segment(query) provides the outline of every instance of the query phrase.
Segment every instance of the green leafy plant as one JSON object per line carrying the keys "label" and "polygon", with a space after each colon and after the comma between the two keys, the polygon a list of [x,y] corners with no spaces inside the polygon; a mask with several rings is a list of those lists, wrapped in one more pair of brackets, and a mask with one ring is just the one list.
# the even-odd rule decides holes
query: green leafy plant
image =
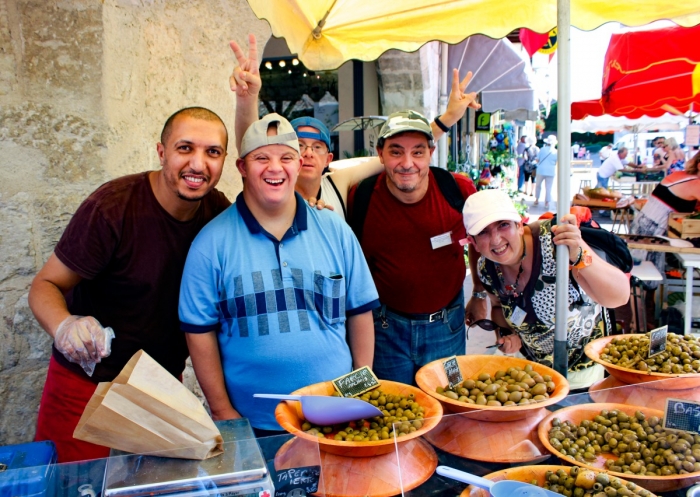
{"label": "green leafy plant", "polygon": [[343,151],[343,158],[346,159],[354,158],[359,157],[367,157],[372,155],[368,149],[358,149],[360,150],[355,150],[353,154],[351,154],[347,151]]}

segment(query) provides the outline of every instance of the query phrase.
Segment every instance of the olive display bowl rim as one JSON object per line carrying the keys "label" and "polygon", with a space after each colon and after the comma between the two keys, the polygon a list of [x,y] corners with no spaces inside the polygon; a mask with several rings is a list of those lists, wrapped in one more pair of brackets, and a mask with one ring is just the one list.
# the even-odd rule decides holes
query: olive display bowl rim
{"label": "olive display bowl rim", "polygon": [[633,369],[617,365],[609,362],[602,359],[599,353],[592,350],[603,343],[607,344],[616,338],[632,338],[645,336],[646,334],[634,333],[636,334],[611,335],[593,340],[584,347],[584,352],[590,359],[606,368],[611,375],[615,376],[614,372],[617,371],[638,375],[641,377],[658,377],[659,380],[675,378],[698,378],[700,381],[700,373],[663,373]]}
{"label": "olive display bowl rim", "polygon": [[[521,466],[517,466],[495,471],[482,477],[492,481],[501,481],[508,480],[508,478],[503,478],[500,480],[493,480],[494,477],[498,477],[509,472],[527,471],[531,471],[535,473],[544,473],[547,471],[556,471],[560,469],[569,470],[573,467],[571,466],[559,465],[525,465]],[[629,483],[630,480],[615,475],[611,472],[597,468],[591,468],[589,469],[596,473],[602,473],[612,475],[619,479],[622,483]],[[471,485],[462,492],[461,497],[469,497],[473,491],[481,488]],[[653,491],[651,497],[658,497]],[[519,482],[523,480],[515,480]]]}
{"label": "olive display bowl rim", "polygon": [[557,386],[561,385],[561,391],[540,402],[513,406],[493,406],[470,404],[451,399],[427,388],[423,381],[421,370],[429,369],[449,358],[443,358],[432,361],[420,368],[416,374],[416,381],[422,391],[445,405],[447,410],[456,413],[468,413],[491,412],[500,413],[504,415],[543,408],[563,400],[569,393],[569,383],[565,377],[552,368],[527,359],[517,357],[470,354],[456,356],[457,360],[477,360],[487,362],[493,362],[493,357],[501,357],[510,362],[516,362],[518,366],[530,364],[534,367],[546,369]]}
{"label": "olive display bowl rim", "polygon": [[[275,415],[278,422],[283,428],[291,434],[307,440],[317,442],[323,451],[324,447],[343,451],[352,452],[353,448],[365,452],[370,452],[374,449],[388,448],[389,452],[395,443],[402,443],[420,437],[438,425],[442,418],[443,413],[442,406],[434,399],[415,386],[393,381],[380,379],[380,389],[385,386],[412,390],[421,395],[428,405],[420,404],[432,416],[425,416],[423,424],[421,428],[405,436],[376,441],[361,442],[339,441],[326,438],[315,437],[288,423],[281,415],[281,411],[284,407],[284,401],[279,402],[275,410]],[[325,387],[326,391],[331,393],[334,389],[331,380],[310,385],[294,391],[291,395],[303,395],[320,388]],[[297,414],[297,420],[301,418]],[[294,412],[298,410],[290,409]]]}
{"label": "olive display bowl rim", "polygon": [[[604,472],[635,483],[639,481],[654,482],[658,484],[652,491],[668,491],[692,485],[693,481],[684,486],[674,486],[673,483],[680,483],[684,480],[693,479],[700,482],[700,471],[681,475],[670,475],[664,476],[656,475],[652,476],[622,473],[592,466],[584,462],[578,461],[572,457],[564,454],[553,447],[549,441],[549,430],[547,426],[551,427],[551,423],[554,418],[559,417],[564,413],[575,411],[613,410],[624,410],[628,415],[639,409],[647,416],[654,415],[663,419],[663,411],[642,406],[616,403],[590,403],[570,406],[552,412],[539,423],[538,434],[543,445],[555,456],[574,465],[600,472]],[[672,485],[664,486],[664,482]]]}

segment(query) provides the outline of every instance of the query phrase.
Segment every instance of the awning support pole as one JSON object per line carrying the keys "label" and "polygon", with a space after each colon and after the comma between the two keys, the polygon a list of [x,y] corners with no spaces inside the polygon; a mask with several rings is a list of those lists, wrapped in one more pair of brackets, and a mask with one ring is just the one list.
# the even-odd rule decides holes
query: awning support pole
{"label": "awning support pole", "polygon": [[[569,0],[557,0],[557,26],[558,95],[557,116],[558,141],[557,210],[557,219],[561,220],[570,210],[570,174],[571,140],[570,130],[571,116],[570,67],[570,7]],[[569,254],[567,246],[559,244],[556,248],[556,291],[554,355],[553,364],[555,370],[566,377],[568,370],[567,325],[568,307],[569,263]]]}
{"label": "awning support pole", "polygon": [[[446,111],[448,99],[448,95],[447,91],[448,85],[448,43],[441,42],[440,85],[439,108],[439,114],[441,115]],[[448,151],[447,142],[447,132],[438,140],[438,164],[440,168],[447,169],[447,155]]]}

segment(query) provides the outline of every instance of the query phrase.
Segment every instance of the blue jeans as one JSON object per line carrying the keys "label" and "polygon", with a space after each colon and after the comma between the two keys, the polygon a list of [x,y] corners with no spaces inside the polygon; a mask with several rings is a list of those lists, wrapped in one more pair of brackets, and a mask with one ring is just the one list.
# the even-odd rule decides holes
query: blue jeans
{"label": "blue jeans", "polygon": [[517,184],[517,188],[518,190],[522,190],[522,188],[525,182],[525,177],[524,164],[521,164],[517,167],[519,167],[518,179]]}
{"label": "blue jeans", "polygon": [[597,173],[596,172],[597,179],[597,183],[596,188],[602,187],[607,189],[608,187],[609,181],[609,177],[607,178],[603,178]]}
{"label": "blue jeans", "polygon": [[446,316],[442,319],[431,323],[427,320],[415,320],[395,313],[383,306],[373,311],[375,334],[375,352],[373,370],[378,378],[415,385],[415,375],[418,369],[429,362],[454,355],[464,355],[466,351],[464,296],[462,291],[448,306]]}

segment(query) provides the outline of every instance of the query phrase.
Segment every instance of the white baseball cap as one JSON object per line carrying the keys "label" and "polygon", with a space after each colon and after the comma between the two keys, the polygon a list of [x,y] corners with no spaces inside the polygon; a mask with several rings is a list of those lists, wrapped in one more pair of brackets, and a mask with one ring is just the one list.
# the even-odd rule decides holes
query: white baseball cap
{"label": "white baseball cap", "polygon": [[486,189],[478,192],[468,197],[463,208],[463,217],[465,228],[468,234],[474,236],[478,234],[491,223],[499,221],[510,221],[521,222],[522,218],[516,209],[511,199],[506,192],[496,189]]}

